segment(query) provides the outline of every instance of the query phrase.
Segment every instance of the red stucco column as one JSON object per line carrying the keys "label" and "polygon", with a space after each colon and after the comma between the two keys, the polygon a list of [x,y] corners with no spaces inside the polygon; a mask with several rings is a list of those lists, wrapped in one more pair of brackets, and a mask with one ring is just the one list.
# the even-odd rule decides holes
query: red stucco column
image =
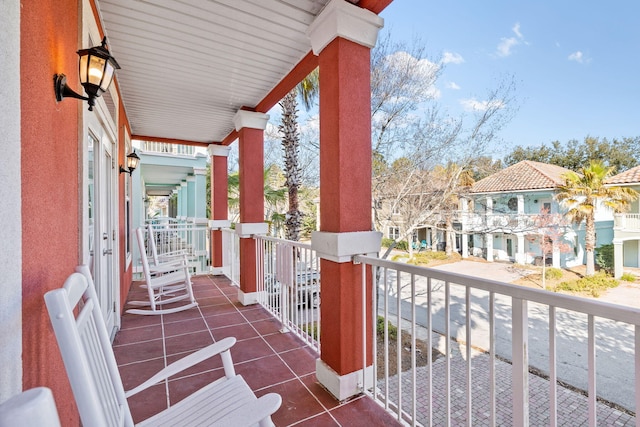
{"label": "red stucco column", "polygon": [[228,217],[228,154],[230,149],[228,146],[214,145],[213,144],[208,146],[208,152],[211,158],[211,174],[210,179],[211,203],[209,227],[211,230],[211,265],[213,274],[223,274],[223,264],[222,229],[231,226]]}
{"label": "red stucco column", "polygon": [[264,152],[263,148],[264,140],[263,135],[269,116],[263,113],[239,110],[234,118],[234,123],[238,133],[239,147],[239,158],[240,222],[236,226],[236,231],[240,238],[240,281],[239,300],[244,305],[257,303],[256,250],[256,243],[252,236],[259,234],[267,234],[268,228],[264,220]]}
{"label": "red stucco column", "polygon": [[[370,101],[370,49],[374,44],[382,21],[377,15],[341,0],[333,0],[316,19],[309,32],[314,52],[319,54],[320,78],[320,231],[313,234],[312,244],[322,258],[321,265],[322,284],[321,329],[322,354],[315,371],[319,381],[341,401],[360,392],[363,373],[371,374],[371,362],[370,337],[367,346],[367,362],[363,361],[363,316],[365,312],[368,323],[367,331],[371,331],[372,304],[362,305],[362,266],[352,264],[352,255],[374,253],[379,250],[381,234],[371,231],[371,124]],[[367,301],[371,301],[371,279],[369,273]],[[363,371],[365,365],[370,368]]]}

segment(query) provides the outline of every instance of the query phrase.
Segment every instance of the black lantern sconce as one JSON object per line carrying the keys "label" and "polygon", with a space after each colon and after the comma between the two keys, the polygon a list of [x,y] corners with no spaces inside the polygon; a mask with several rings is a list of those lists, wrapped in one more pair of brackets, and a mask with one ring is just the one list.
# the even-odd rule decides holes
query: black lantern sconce
{"label": "black lantern sconce", "polygon": [[81,95],[72,90],[66,83],[66,76],[63,74],[54,74],[54,86],[56,98],[58,102],[67,97],[69,97],[88,101],[89,107],[89,111],[92,111],[95,104],[95,98],[100,97],[109,87],[113,79],[115,69],[121,68],[113,56],[112,57],[106,47],[106,37],[104,37],[101,46],[95,46],[88,49],[82,49],[77,52],[79,56],[79,70],[80,82],[88,96],[86,97]]}
{"label": "black lantern sconce", "polygon": [[138,167],[140,160],[139,156],[138,156],[135,152],[135,151],[126,156],[127,168],[125,169],[121,164],[119,168],[119,173],[127,173],[131,176],[132,172]]}

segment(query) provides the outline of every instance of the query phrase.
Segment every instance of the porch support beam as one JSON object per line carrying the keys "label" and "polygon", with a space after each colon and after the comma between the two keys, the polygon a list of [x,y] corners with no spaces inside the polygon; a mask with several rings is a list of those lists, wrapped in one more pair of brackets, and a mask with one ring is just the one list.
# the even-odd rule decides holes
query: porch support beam
{"label": "porch support beam", "polygon": [[[353,233],[364,232],[365,241],[370,243],[375,239],[371,229],[371,128],[370,105],[370,48],[375,45],[378,30],[382,27],[383,20],[373,13],[342,0],[332,0],[310,26],[308,33],[314,52],[319,55],[320,83],[320,232],[311,244],[325,254],[321,262],[322,280],[321,329],[322,354],[315,371],[320,382],[341,401],[361,392],[363,367],[372,365],[371,340],[367,340],[366,360],[363,360],[363,314],[371,323],[372,315],[372,304],[363,307],[362,267],[343,260],[354,250],[372,251],[369,243],[360,248],[347,248],[335,233]],[[335,242],[333,256],[326,256],[328,251],[321,248],[323,242]],[[367,289],[371,289],[371,278],[369,273]]]}
{"label": "porch support beam", "polygon": [[266,225],[261,229],[255,225],[264,222],[264,131],[269,117],[267,114],[243,110],[239,110],[234,118],[234,122],[239,141],[239,156],[240,222],[237,226],[239,230],[250,229],[252,234],[240,234],[240,267],[241,271],[240,280],[239,300],[244,305],[257,304],[257,292],[256,241],[250,236],[266,231]]}
{"label": "porch support beam", "polygon": [[211,265],[213,274],[222,274],[223,266],[222,228],[229,227],[228,214],[228,155],[231,147],[216,145],[209,145],[208,149],[208,153],[211,159],[211,180],[210,184],[211,198],[210,221],[209,226],[211,229]]}

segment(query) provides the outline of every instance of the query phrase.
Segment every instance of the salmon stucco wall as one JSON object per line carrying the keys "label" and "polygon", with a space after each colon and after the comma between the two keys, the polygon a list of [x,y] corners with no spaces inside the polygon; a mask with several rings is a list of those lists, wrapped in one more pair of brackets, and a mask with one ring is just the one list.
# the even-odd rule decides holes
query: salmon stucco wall
{"label": "salmon stucco wall", "polygon": [[42,295],[49,290],[60,287],[68,275],[74,271],[79,259],[79,119],[84,103],[71,99],[56,103],[53,87],[53,74],[66,73],[70,87],[78,91],[80,87],[78,81],[79,17],[79,2],[75,0],[22,1],[20,24],[21,35],[20,54],[21,68],[21,168],[23,227],[22,231],[23,287],[23,389],[44,386],[52,388],[62,425],[79,425],[77,412],[57,344],[54,337]]}

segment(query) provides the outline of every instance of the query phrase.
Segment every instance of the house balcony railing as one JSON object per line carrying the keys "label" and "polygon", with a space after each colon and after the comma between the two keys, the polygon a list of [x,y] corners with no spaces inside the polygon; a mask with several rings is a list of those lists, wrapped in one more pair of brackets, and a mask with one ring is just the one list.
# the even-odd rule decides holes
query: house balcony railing
{"label": "house balcony railing", "polygon": [[195,147],[186,145],[174,144],[159,142],[147,141],[143,141],[142,146],[142,150],[147,153],[157,153],[171,155],[194,156],[195,152]]}
{"label": "house balcony railing", "polygon": [[[187,257],[189,263],[192,269],[195,274],[205,274],[209,272],[210,246],[210,233],[206,223],[201,223],[182,221],[171,218],[164,218],[160,219],[156,218],[147,221],[147,226],[153,230],[153,234],[157,255],[161,256],[169,254],[184,253]],[[153,255],[150,251],[151,245],[146,245],[147,249],[147,257],[151,259]],[[147,227],[146,239],[150,238]]]}
{"label": "house balcony railing", "polygon": [[[365,332],[364,340],[373,352],[373,366],[364,366],[362,392],[379,402],[401,422],[410,425],[563,425],[569,419],[580,425],[605,425],[613,412],[626,416],[625,425],[640,425],[633,417],[640,400],[640,310],[566,295],[358,255],[353,260],[365,269],[373,269],[374,285],[373,300],[362,302],[376,307],[377,316],[387,320],[381,336],[376,329]],[[315,305],[299,304],[300,291],[320,290],[319,260],[309,245],[266,237],[256,237],[259,303],[281,321],[283,329],[296,333],[320,353],[320,343],[314,341],[319,335],[320,313]],[[409,365],[390,351],[390,337],[393,327],[408,333],[409,339],[396,340],[395,353],[410,353]],[[427,357],[419,357],[417,340],[426,342]],[[582,400],[578,407],[567,402],[567,392]],[[363,324],[379,325],[375,319],[363,319]],[[360,286],[370,286],[365,280]]]}
{"label": "house balcony railing", "polygon": [[614,217],[614,229],[618,230],[630,232],[640,232],[640,214],[632,214],[626,213],[624,214],[616,214]]}
{"label": "house balcony railing", "polygon": [[[633,412],[640,404],[640,310],[530,288],[408,265],[365,256],[358,256],[353,259],[365,269],[373,268],[372,277],[377,277],[373,301],[379,315],[388,321],[380,337],[374,329],[369,336],[378,337],[368,342],[376,355],[373,359],[373,377],[366,375],[367,367],[363,367],[363,392],[396,414],[397,419],[412,425],[561,425],[569,419],[577,425],[605,425],[601,399]],[[410,333],[410,341],[397,340],[396,353],[410,352],[411,366],[405,367],[398,356],[391,365],[389,324]],[[565,386],[586,391],[583,414],[567,403]],[[425,364],[418,366],[417,340],[421,333],[429,348],[437,348],[440,353],[427,352]]]}
{"label": "house balcony railing", "polygon": [[456,213],[456,220],[460,222],[464,231],[473,232],[482,232],[486,233],[497,232],[520,233],[534,232],[536,229],[536,220],[540,215],[528,214],[506,213],[495,213],[489,214],[460,211]]}

